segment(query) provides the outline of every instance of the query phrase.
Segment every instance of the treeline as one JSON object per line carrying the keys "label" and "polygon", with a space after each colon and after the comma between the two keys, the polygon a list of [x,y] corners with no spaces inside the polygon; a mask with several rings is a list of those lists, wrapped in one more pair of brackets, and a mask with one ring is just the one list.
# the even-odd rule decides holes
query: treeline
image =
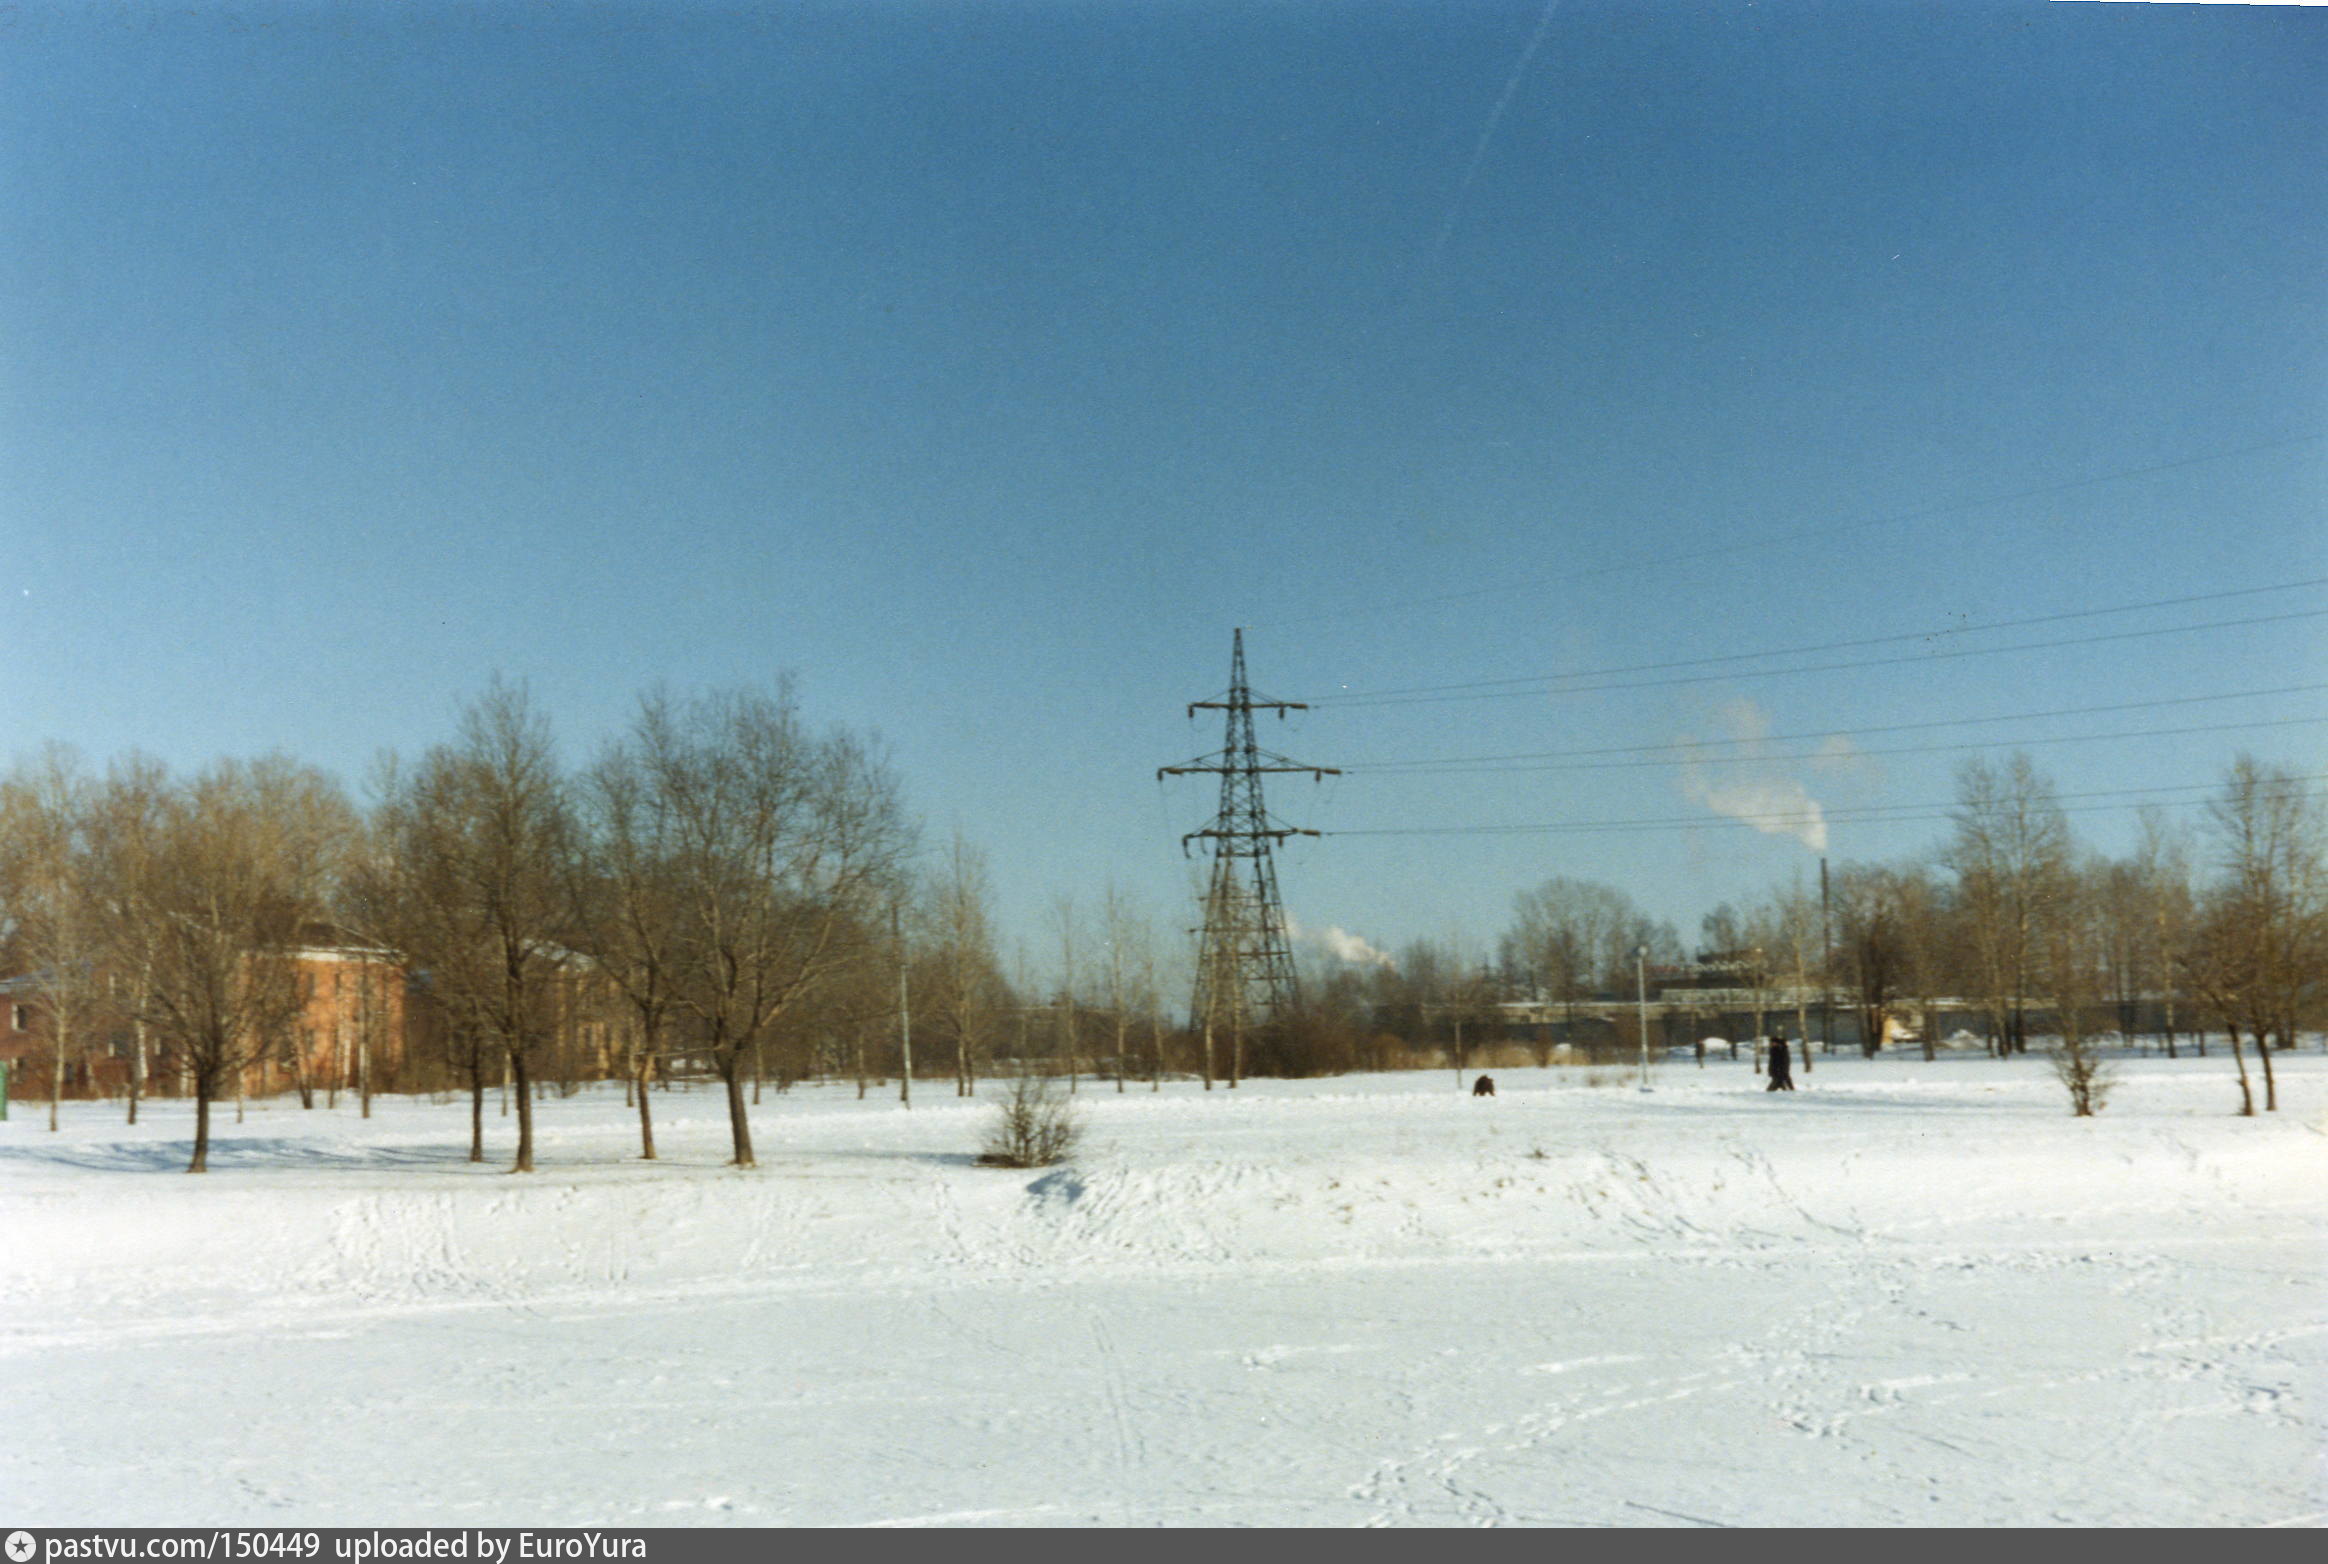
{"label": "treeline", "polygon": [[517,1107],[516,1169],[534,1166],[536,1076],[546,1063],[563,1079],[619,1073],[633,1081],[645,1154],[653,1155],[650,1085],[682,1058],[726,1085],[736,1162],[754,1160],[742,1089],[773,1043],[808,1021],[846,1028],[876,953],[895,949],[912,834],[892,772],[866,742],[844,729],[811,732],[787,690],[644,698],[632,730],[579,771],[560,768],[547,722],[522,689],[498,683],[463,712],[456,737],[408,765],[382,764],[376,808],[359,811],[329,777],[283,758],[222,762],[186,779],[135,756],[92,778],[54,749],[0,783],[0,913],[16,995],[40,1021],[54,1105],[69,1072],[96,1054],[124,1060],[131,1119],[141,1092],[178,1087],[196,1099],[192,1171],[207,1165],[212,1107],[257,1071],[292,1074],[309,1100],[317,1059],[311,1027],[317,979],[393,972],[396,988],[373,1007],[399,1024],[362,1051],[367,1112],[376,1061],[416,1085],[458,1080],[472,1093],[472,1156],[481,1158],[487,1084],[505,1081]]}
{"label": "treeline", "polygon": [[[461,711],[454,737],[410,762],[381,761],[363,809],[329,776],[283,757],[220,762],[188,778],[134,755],[92,775],[56,746],[0,781],[0,962],[14,1003],[34,1016],[39,1074],[54,1128],[66,1094],[119,1091],[133,1124],[143,1096],[178,1093],[195,1099],[192,1171],[207,1167],[214,1105],[288,1083],[306,1105],[389,1090],[465,1092],[472,1160],[484,1160],[488,1097],[516,1110],[513,1171],[535,1166],[537,1103],[593,1080],[624,1080],[644,1158],[655,1157],[654,1096],[677,1080],[714,1080],[725,1093],[734,1163],[755,1164],[749,1105],[803,1077],[946,1083],[967,1097],[994,1071],[1157,1086],[1167,1074],[1217,1075],[1209,1049],[1166,1019],[1186,990],[1182,953],[1111,887],[1094,907],[1056,901],[1040,958],[999,948],[984,854],[960,837],[924,855],[894,772],[870,741],[847,728],[811,729],[789,688],[645,695],[628,730],[578,768],[562,765],[547,719],[525,690],[498,681]],[[1284,1059],[1238,1053],[1221,1071],[1282,1068]]]}
{"label": "treeline", "polygon": [[[1374,971],[1333,976],[1316,994],[1343,1032],[1370,1027],[1459,1047],[1466,1022],[1474,1039],[1515,1035],[1500,1007],[1518,1000],[1551,1015],[1622,1014],[1647,975],[1650,997],[1687,1004],[1690,990],[1667,986],[1680,973],[1724,991],[1705,1008],[1811,1033],[1815,1006],[1841,1004],[1865,1052],[1904,1032],[1931,1059],[1944,1008],[1971,1016],[1992,1054],[2025,1053],[2037,1023],[2068,1076],[2091,1072],[2101,1036],[2151,1031],[2171,1056],[2181,1037],[2212,1027],[2229,1037],[2245,1114],[2256,1110],[2245,1044],[2261,1059],[2263,1107],[2277,1108],[2270,1054],[2328,1020],[2328,863],[2320,795],[2305,776],[2239,756],[2193,830],[2146,810],[2134,852],[2113,858],[2079,844],[2053,783],[2018,752],[2000,763],[1976,758],[1960,768],[1951,832],[1926,853],[1898,863],[1838,863],[1822,884],[1806,876],[1743,908],[1724,904],[1703,917],[1693,963],[1672,926],[1647,918],[1621,890],[1561,877],[1522,893],[1490,954],[1422,941]],[[1551,1027],[1520,1028],[1548,1040]]]}
{"label": "treeline", "polygon": [[1785,1015],[1807,1036],[1812,1000],[1847,1005],[1870,1052],[1905,1021],[1929,1058],[1943,1006],[1974,1009],[1992,1052],[2022,1052],[2041,1021],[2072,1065],[2091,1063],[2096,1035],[2157,1019],[2172,1053],[2180,1029],[2211,1026],[2229,1034],[2245,1112],[2254,1110],[2243,1043],[2260,1045],[2263,1107],[2277,1107],[2269,1053],[2320,1022],[2328,944],[2320,799],[2305,778],[2240,757],[2194,832],[2149,815],[2134,853],[2111,859],[2080,847],[2052,785],[2022,756],[1964,766],[1952,833],[1925,855],[1895,864],[1852,863],[1703,918],[1694,965],[1678,934],[1608,885],[1557,877],[1521,894],[1489,953],[1421,940],[1389,958],[1308,962],[1300,1010],[1233,1036],[1177,1026],[1192,954],[1110,889],[1094,904],[1056,901],[1038,955],[1000,948],[982,854],[961,838],[923,854],[897,778],[872,742],[846,728],[812,729],[789,688],[643,696],[631,728],[577,768],[561,764],[547,720],[522,688],[497,682],[461,712],[454,737],[408,763],[382,762],[366,810],[327,775],[283,757],[221,762],[187,778],[134,755],[93,776],[53,747],[0,780],[0,962],[16,1017],[33,1016],[53,1126],[69,1081],[121,1092],[134,1123],[142,1095],[175,1091],[196,1100],[193,1170],[206,1166],[214,1104],[285,1080],[301,1094],[453,1088],[469,1095],[472,1159],[485,1157],[485,1101],[497,1086],[516,1107],[515,1169],[534,1166],[536,1099],[590,1080],[623,1079],[651,1159],[656,1089],[690,1076],[723,1089],[735,1163],[754,1164],[750,1102],[801,1077],[948,1082],[963,1096],[995,1070],[1154,1087],[1171,1074],[1224,1082],[1464,1061],[1468,1046],[1524,1044],[1549,1061],[1560,1016],[1616,1018],[1652,970],[1670,1005],[1676,974],[1720,972],[1732,1012]]}

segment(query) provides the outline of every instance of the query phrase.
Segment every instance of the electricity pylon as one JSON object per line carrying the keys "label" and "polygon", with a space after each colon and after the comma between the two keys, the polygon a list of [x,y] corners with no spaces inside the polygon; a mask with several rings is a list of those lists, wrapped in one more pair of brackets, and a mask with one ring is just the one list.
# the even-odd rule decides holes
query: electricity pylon
{"label": "electricity pylon", "polygon": [[1183,837],[1184,853],[1192,841],[1205,841],[1213,863],[1201,911],[1204,916],[1190,1024],[1206,1034],[1208,1086],[1212,1038],[1224,1030],[1233,1041],[1230,1086],[1241,1077],[1245,1036],[1294,1010],[1298,999],[1297,980],[1272,857],[1272,845],[1288,837],[1320,833],[1277,824],[1266,811],[1261,778],[1270,773],[1309,773],[1315,778],[1341,774],[1337,769],[1306,765],[1258,748],[1252,715],[1256,709],[1306,710],[1306,704],[1255,697],[1247,682],[1241,628],[1234,633],[1231,684],[1224,697],[1191,703],[1189,713],[1208,708],[1227,712],[1224,748],[1181,765],[1160,768],[1158,775],[1218,774],[1221,778],[1220,808],[1210,826]]}

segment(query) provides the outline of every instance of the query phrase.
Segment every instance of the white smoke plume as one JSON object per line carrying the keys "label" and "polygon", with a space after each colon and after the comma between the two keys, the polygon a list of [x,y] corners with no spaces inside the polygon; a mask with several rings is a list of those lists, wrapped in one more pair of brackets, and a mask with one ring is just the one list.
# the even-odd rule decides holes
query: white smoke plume
{"label": "white smoke plume", "polygon": [[1392,966],[1392,957],[1363,938],[1334,925],[1320,931],[1307,929],[1288,913],[1286,920],[1288,937],[1316,947],[1334,958],[1350,965]]}
{"label": "white smoke plume", "polygon": [[1689,799],[1717,814],[1739,820],[1766,834],[1794,837],[1815,852],[1825,852],[1829,835],[1821,806],[1797,780],[1778,778],[1714,784],[1701,774],[1693,763],[1682,784]]}
{"label": "white smoke plume", "polygon": [[[1746,823],[1761,833],[1795,838],[1816,853],[1828,847],[1828,828],[1821,803],[1788,770],[1792,762],[1770,753],[1770,716],[1758,702],[1743,698],[1727,702],[1714,716],[1726,742],[1708,751],[1692,749],[1679,784],[1689,801],[1722,816]],[[1810,768],[1821,773],[1848,769],[1852,758],[1851,746],[1839,737],[1826,741]]]}

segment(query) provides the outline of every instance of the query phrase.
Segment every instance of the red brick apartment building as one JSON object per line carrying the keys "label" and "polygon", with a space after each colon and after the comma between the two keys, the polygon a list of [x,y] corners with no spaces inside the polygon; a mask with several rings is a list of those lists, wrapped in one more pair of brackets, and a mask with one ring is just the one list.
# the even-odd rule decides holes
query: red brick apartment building
{"label": "red brick apartment building", "polygon": [[[393,1078],[405,1054],[407,1017],[405,968],[395,952],[320,938],[292,953],[302,1005],[288,1035],[244,1071],[242,1094],[261,1097],[303,1086],[316,1090],[354,1090],[367,1073],[376,1085]],[[147,1095],[177,1095],[192,1089],[167,1040],[139,1027],[125,1009],[108,1013],[101,1009],[64,1059],[63,1096],[76,1099],[122,1096],[141,1067]],[[0,979],[0,1062],[8,1065],[8,1095],[15,1100],[46,1100],[55,1086],[54,1031],[39,974]]]}

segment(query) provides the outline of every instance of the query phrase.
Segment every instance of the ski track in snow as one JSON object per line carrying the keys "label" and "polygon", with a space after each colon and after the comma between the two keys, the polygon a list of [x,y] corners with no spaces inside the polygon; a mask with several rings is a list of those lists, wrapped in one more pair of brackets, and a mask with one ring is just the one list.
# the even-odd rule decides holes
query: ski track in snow
{"label": "ski track in snow", "polygon": [[374,1120],[267,1103],[222,1137],[206,1179],[179,1178],[185,1114],[165,1102],[128,1130],[102,1105],[73,1105],[55,1137],[21,1118],[0,1126],[0,1495],[26,1524],[1167,1525],[2317,1525],[2328,1518],[2322,1366],[2328,1363],[2328,1205],[2318,1172],[2328,1064],[2317,1052],[2281,1060],[2282,1113],[2237,1121],[2218,1061],[2136,1062],[2103,1119],[2070,1121],[2041,1062],[1824,1060],[1796,1098],[1766,1102],[1745,1066],[1663,1071],[1656,1094],[1581,1088],[1564,1071],[1498,1071],[1503,1096],[1475,1103],[1420,1075],[1084,1097],[1088,1148],[1072,1165],[1026,1174],[973,1166],[985,1103],[903,1109],[803,1086],[759,1110],[760,1171],[724,1168],[718,1106],[679,1092],[657,1117],[663,1162],[636,1162],[618,1092],[544,1105],[538,1175],[467,1165],[461,1110],[390,1099]]}

